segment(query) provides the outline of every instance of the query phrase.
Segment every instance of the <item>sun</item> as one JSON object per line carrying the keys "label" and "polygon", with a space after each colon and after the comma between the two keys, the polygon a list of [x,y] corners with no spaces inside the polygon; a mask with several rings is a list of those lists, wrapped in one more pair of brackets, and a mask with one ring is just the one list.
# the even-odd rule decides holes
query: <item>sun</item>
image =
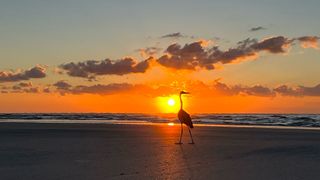
{"label": "sun", "polygon": [[180,105],[178,102],[179,102],[179,96],[175,95],[171,95],[169,96],[160,96],[156,98],[157,100],[157,104],[159,108],[160,112],[165,113],[177,113],[179,111]]}
{"label": "sun", "polygon": [[175,100],[173,98],[169,98],[171,99],[168,99],[167,104],[170,106],[174,106],[175,104]]}

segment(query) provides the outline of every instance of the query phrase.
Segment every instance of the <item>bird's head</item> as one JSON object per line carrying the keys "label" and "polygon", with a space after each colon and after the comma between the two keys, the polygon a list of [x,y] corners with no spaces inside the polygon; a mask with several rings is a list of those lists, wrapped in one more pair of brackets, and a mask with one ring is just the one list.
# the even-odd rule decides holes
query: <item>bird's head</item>
{"label": "bird's head", "polygon": [[182,91],[181,90],[180,95],[183,94],[189,94],[191,93],[184,91]]}

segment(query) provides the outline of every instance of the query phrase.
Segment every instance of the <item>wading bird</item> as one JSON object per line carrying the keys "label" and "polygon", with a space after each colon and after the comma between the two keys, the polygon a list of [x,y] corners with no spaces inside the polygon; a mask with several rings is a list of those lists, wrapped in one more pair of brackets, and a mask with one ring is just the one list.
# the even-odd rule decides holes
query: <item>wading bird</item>
{"label": "wading bird", "polygon": [[183,124],[187,125],[191,139],[191,140],[190,144],[194,144],[194,143],[190,128],[193,128],[193,124],[190,116],[187,112],[183,110],[183,104],[181,95],[182,96],[184,94],[190,94],[189,92],[181,91],[180,93],[180,109],[178,113],[178,118],[181,124],[181,130],[180,139],[178,143],[175,144],[182,144],[181,139],[182,141],[183,129]]}

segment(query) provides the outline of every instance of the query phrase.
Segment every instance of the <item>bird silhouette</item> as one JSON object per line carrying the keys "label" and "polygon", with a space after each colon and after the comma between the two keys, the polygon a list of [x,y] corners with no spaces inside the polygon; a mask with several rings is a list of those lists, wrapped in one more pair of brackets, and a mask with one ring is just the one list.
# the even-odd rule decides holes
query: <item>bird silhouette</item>
{"label": "bird silhouette", "polygon": [[178,113],[178,118],[181,124],[181,130],[180,139],[178,143],[175,144],[182,144],[181,139],[182,141],[183,129],[183,124],[187,125],[191,139],[191,142],[188,144],[194,144],[194,143],[192,135],[190,128],[193,128],[193,125],[192,120],[190,116],[187,112],[183,110],[183,104],[182,97],[180,97],[184,94],[190,94],[189,92],[181,91],[179,96],[180,98],[180,109]]}

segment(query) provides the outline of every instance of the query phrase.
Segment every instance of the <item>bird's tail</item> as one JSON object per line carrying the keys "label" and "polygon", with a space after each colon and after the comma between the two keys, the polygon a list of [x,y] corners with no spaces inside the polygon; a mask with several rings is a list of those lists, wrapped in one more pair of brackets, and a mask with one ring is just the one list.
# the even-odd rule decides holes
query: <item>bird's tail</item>
{"label": "bird's tail", "polygon": [[187,123],[186,121],[186,125],[190,127],[190,128],[194,128],[192,121],[188,121]]}

